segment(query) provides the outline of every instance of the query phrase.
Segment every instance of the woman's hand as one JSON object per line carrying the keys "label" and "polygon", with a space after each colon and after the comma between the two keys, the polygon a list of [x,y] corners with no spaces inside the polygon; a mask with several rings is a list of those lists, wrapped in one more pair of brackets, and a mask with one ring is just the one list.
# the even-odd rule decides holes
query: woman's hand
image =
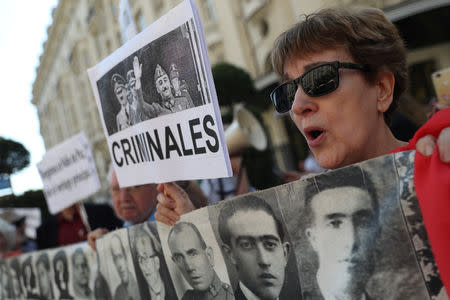
{"label": "woman's hand", "polygon": [[437,145],[441,161],[446,163],[450,163],[450,126],[441,131],[437,140],[431,135],[427,135],[421,138],[417,141],[416,148],[418,152],[425,156],[431,156],[436,146]]}
{"label": "woman's hand", "polygon": [[159,184],[157,188],[159,193],[157,196],[158,203],[157,207],[157,211],[155,215],[155,219],[160,222],[164,223],[170,226],[174,225],[179,219],[181,215],[195,210],[195,206],[193,205],[191,200],[185,191],[179,186],[175,183],[171,182],[172,183],[167,183]]}

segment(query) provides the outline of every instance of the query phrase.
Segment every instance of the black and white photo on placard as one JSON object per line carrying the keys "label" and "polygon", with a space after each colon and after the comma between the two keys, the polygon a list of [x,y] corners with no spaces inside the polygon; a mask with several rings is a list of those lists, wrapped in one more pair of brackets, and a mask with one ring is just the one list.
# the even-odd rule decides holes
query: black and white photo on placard
{"label": "black and white photo on placard", "polygon": [[73,296],[77,299],[88,299],[93,296],[93,291],[90,285],[92,279],[93,273],[91,269],[87,256],[83,247],[72,247],[70,252],[70,260],[71,264],[72,276],[71,285],[73,289]]}
{"label": "black and white photo on placard", "polygon": [[[10,291],[9,293],[10,297],[16,299],[20,299],[18,300],[24,299],[24,290],[22,289],[21,280],[21,274],[22,276],[19,257],[14,257],[8,260],[9,275],[9,279],[10,281],[9,283]],[[2,287],[5,283],[4,280],[3,282],[2,280]]]}
{"label": "black and white photo on placard", "polygon": [[236,299],[301,299],[301,289],[299,281],[297,267],[288,232],[282,222],[282,218],[278,206],[278,200],[274,189],[245,195],[221,202],[217,205],[209,208],[211,222],[225,258]]}
{"label": "black and white photo on placard", "polygon": [[54,283],[56,287],[57,291],[57,299],[74,299],[74,297],[69,290],[69,286],[73,283],[70,280],[69,265],[69,261],[66,253],[66,249],[62,248],[56,251],[53,257],[52,262],[54,277]]}
{"label": "black and white photo on placard", "polygon": [[99,260],[101,274],[104,276],[106,283],[109,287],[112,299],[117,300],[127,299],[132,300],[142,300],[136,278],[136,273],[133,262],[128,233],[126,228],[123,229],[114,231],[107,235],[96,241],[97,251],[100,251]]}
{"label": "black and white photo on placard", "polygon": [[26,299],[39,299],[39,290],[34,264],[35,259],[34,254],[35,253],[32,253],[21,256],[22,262],[21,260],[22,281],[24,293]]}
{"label": "black and white photo on placard", "polygon": [[211,102],[208,90],[205,86],[205,77],[203,65],[198,58],[199,49],[195,29],[191,20],[156,39],[130,55],[111,69],[97,81],[97,87],[99,92],[104,121],[109,135],[113,134],[136,124],[159,116],[181,111]]}
{"label": "black and white photo on placard", "polygon": [[182,216],[181,220],[171,227],[158,222],[158,231],[161,238],[164,254],[175,289],[177,293],[178,299],[234,299],[232,289],[223,257],[209,221],[209,216],[207,207]]}
{"label": "black and white photo on placard", "polygon": [[12,277],[9,271],[9,267],[5,260],[2,258],[0,258],[0,299],[6,299],[11,298],[14,296],[13,292],[12,281]]}
{"label": "black and white photo on placard", "polygon": [[136,272],[137,281],[142,299],[158,299],[163,300],[176,299],[176,295],[164,257],[160,240],[157,232],[156,223],[145,223],[128,228],[128,232],[131,248],[132,258]]}
{"label": "black and white photo on placard", "polygon": [[36,271],[39,290],[40,299],[54,299],[53,280],[53,274],[51,266],[51,262],[49,256],[50,251],[41,251],[36,253],[36,258],[35,267]]}
{"label": "black and white photo on placard", "polygon": [[427,288],[422,276],[419,266],[400,207],[400,196],[398,192],[398,176],[393,156],[388,156],[351,166],[293,183],[278,191],[281,200],[280,205],[289,230],[292,234],[300,275],[303,299],[429,299]]}

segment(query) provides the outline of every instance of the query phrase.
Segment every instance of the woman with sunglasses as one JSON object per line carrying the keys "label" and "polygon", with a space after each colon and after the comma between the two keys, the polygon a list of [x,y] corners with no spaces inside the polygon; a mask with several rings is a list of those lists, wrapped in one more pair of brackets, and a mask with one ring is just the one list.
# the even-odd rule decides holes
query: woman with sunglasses
{"label": "woman with sunglasses", "polygon": [[[357,10],[333,9],[326,9],[307,16],[287,31],[281,34],[275,43],[272,55],[273,66],[284,82],[271,93],[271,99],[279,113],[289,113],[293,121],[306,139],[310,149],[321,167],[328,169],[335,169],[397,151],[417,148],[418,152],[426,156],[431,156],[437,143],[440,156],[440,164],[445,165],[447,182],[450,158],[450,108],[440,112],[422,128],[418,132],[410,145],[395,138],[389,128],[391,117],[397,107],[400,96],[407,87],[407,67],[405,46],[395,27],[379,9],[366,8]],[[187,212],[179,207],[188,207],[178,197],[158,196],[159,204],[156,219],[163,222],[166,218],[176,221],[179,214]],[[418,186],[417,192],[420,197]]]}
{"label": "woman with sunglasses", "polygon": [[[279,37],[276,42],[272,54],[272,60],[275,70],[285,82],[271,93],[271,98],[277,111],[281,113],[289,112],[292,119],[306,139],[310,148],[321,167],[328,169],[334,169],[389,153],[395,149],[406,145],[405,142],[397,140],[390,131],[389,126],[392,114],[397,107],[400,96],[407,86],[406,49],[395,27],[378,9],[362,9],[357,11],[328,9],[309,16]],[[434,144],[428,136],[418,144],[419,151],[429,155],[433,152]],[[442,161],[449,162],[450,146],[445,144],[441,151]]]}
{"label": "woman with sunglasses", "polygon": [[[428,234],[445,285],[450,289],[450,222],[447,216],[449,208],[450,156],[450,108],[440,111],[419,130],[409,144],[396,139],[389,128],[391,117],[397,107],[400,96],[407,87],[407,73],[406,50],[396,28],[379,9],[366,8],[356,10],[326,9],[307,16],[293,27],[279,36],[272,51],[272,62],[275,70],[285,81],[271,93],[271,99],[279,113],[289,112],[292,119],[306,140],[320,166],[327,169],[335,169],[397,151],[417,149],[415,164],[415,186]],[[438,150],[433,155],[437,143]]]}

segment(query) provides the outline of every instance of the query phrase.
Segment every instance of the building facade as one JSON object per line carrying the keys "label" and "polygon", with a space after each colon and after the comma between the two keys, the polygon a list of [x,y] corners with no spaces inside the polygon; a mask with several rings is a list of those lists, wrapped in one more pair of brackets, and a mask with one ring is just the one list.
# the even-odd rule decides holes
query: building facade
{"label": "building facade", "polygon": [[[37,108],[40,121],[40,129],[47,150],[81,131],[86,133],[92,145],[99,175],[103,187],[97,198],[101,201],[102,195],[107,195],[108,184],[106,179],[110,158],[99,114],[90,85],[86,70],[102,60],[122,44],[118,20],[119,0],[61,0],[53,12],[53,23],[48,29],[48,36],[33,85],[33,97],[32,102]],[[205,33],[211,65],[225,61],[247,70],[253,79],[256,88],[260,90],[269,89],[278,83],[278,78],[272,71],[270,60],[270,52],[275,38],[299,19],[301,14],[310,13],[323,7],[350,5],[374,6],[385,10],[388,16],[395,21],[409,20],[414,24],[416,17],[438,10],[448,10],[450,0],[276,0],[194,0],[199,9]],[[276,162],[281,170],[291,169],[295,167],[297,158],[289,150],[289,130],[286,130],[286,118],[276,115],[273,110],[268,110],[263,117],[270,134]],[[450,39],[446,35],[433,43],[417,47],[409,52],[409,59],[414,64],[433,61],[431,69],[439,69],[450,65]],[[180,0],[129,0],[130,5],[138,31],[142,30],[180,2]]]}

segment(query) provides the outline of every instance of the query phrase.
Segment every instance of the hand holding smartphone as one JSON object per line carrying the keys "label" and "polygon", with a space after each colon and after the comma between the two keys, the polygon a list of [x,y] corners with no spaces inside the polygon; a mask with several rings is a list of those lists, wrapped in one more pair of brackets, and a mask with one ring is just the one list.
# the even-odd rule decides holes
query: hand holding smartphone
{"label": "hand holding smartphone", "polygon": [[438,100],[438,102],[446,106],[450,106],[450,68],[446,68],[432,73],[432,80]]}

